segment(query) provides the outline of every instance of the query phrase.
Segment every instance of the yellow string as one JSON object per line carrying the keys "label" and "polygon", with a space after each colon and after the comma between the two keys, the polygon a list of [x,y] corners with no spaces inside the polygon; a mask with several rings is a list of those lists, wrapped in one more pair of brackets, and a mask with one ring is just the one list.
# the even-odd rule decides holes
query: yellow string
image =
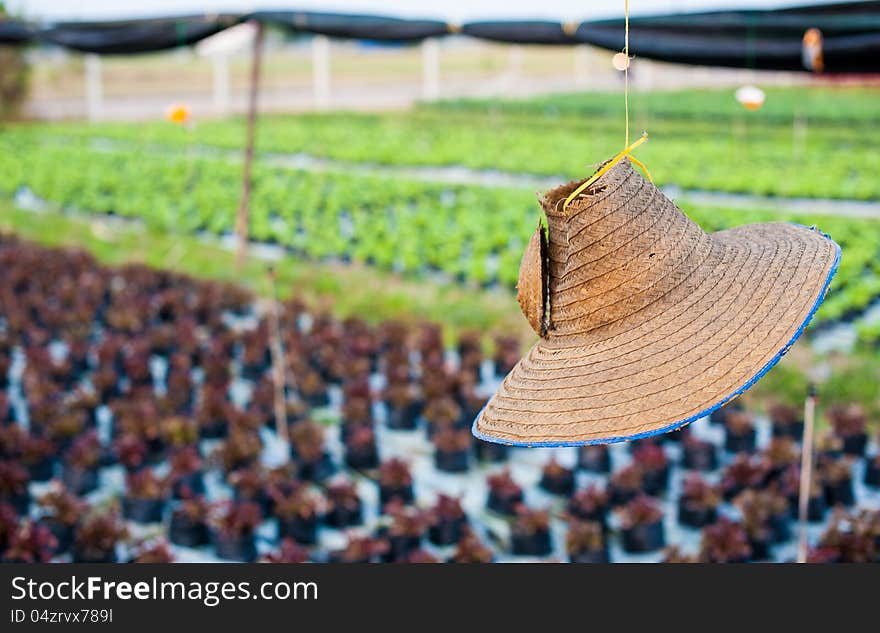
{"label": "yellow string", "polygon": [[610,170],[625,157],[629,158],[631,162],[639,167],[644,173],[648,180],[652,183],[652,178],[646,166],[631,154],[635,149],[647,141],[648,135],[645,131],[638,140],[630,145],[629,141],[628,74],[630,60],[629,53],[629,0],[625,0],[625,43],[624,47],[625,63],[625,89],[624,93],[625,109],[625,148],[574,190],[565,200],[563,206],[564,211],[574,199]]}
{"label": "yellow string", "polygon": [[625,140],[624,148],[629,146],[629,120],[628,97],[628,71],[630,62],[629,51],[629,0],[625,0],[625,45],[624,49],[625,59]]}
{"label": "yellow string", "polygon": [[631,154],[629,157],[630,161],[639,167],[643,171],[649,182],[653,182],[652,177],[649,171],[642,161],[641,161]]}
{"label": "yellow string", "polygon": [[644,165],[639,161],[630,155],[635,149],[647,141],[648,136],[647,132],[643,132],[642,136],[615,156],[610,160],[592,176],[574,190],[566,199],[563,205],[563,209],[566,209],[569,204],[581,193],[611,169],[625,157],[629,156],[631,160],[644,169]]}

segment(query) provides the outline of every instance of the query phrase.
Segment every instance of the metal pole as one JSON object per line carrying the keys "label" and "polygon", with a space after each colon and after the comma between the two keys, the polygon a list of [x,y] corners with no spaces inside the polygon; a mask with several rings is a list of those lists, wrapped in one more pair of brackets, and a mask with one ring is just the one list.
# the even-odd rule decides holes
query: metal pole
{"label": "metal pole", "polygon": [[85,59],[86,100],[87,112],[88,121],[97,121],[103,116],[103,100],[101,58],[96,54],[86,54]]}
{"label": "metal pole", "polygon": [[279,305],[276,284],[276,274],[274,268],[270,267],[267,272],[271,291],[271,302],[268,317],[270,332],[270,349],[272,361],[272,374],[274,389],[274,409],[276,425],[276,431],[280,439],[286,443],[288,442],[288,431],[286,411],[286,374],[284,354],[280,328]]}
{"label": "metal pole", "polygon": [[313,87],[315,106],[318,109],[328,109],[330,102],[330,43],[328,37],[321,35],[313,36],[312,45]]}
{"label": "metal pole", "polygon": [[439,42],[434,38],[430,38],[423,41],[422,48],[423,73],[422,96],[423,100],[434,100],[439,98],[440,90],[439,63]]}
{"label": "metal pole", "polygon": [[808,507],[812,482],[813,448],[816,396],[815,388],[811,386],[805,403],[804,416],[804,432],[802,444],[802,450],[799,495],[799,535],[797,555],[797,562],[802,563],[806,562],[808,547],[807,531],[808,515]]}
{"label": "metal pole", "polygon": [[256,30],[253,42],[252,59],[250,78],[246,139],[244,151],[241,196],[236,222],[236,232],[238,239],[238,245],[235,261],[236,269],[240,269],[245,259],[248,237],[249,209],[252,185],[252,170],[259,88],[264,28],[261,22],[256,22]]}

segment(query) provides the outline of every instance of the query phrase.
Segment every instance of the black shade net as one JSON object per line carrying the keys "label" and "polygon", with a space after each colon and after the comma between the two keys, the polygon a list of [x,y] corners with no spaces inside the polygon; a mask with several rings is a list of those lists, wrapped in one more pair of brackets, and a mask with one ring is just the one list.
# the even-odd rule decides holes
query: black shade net
{"label": "black shade net", "polygon": [[[589,44],[611,50],[622,50],[624,43],[624,22],[623,18],[570,24],[548,21],[485,21],[465,23],[459,26],[436,20],[403,19],[386,16],[287,11],[261,11],[239,15],[211,15],[104,22],[72,22],[40,27],[9,19],[0,20],[0,44],[49,43],[80,51],[102,54],[134,54],[191,45],[240,22],[254,20],[297,34],[319,34],[334,38],[407,43],[459,32],[474,38],[507,43],[542,45]],[[805,70],[803,58],[803,36],[809,28],[822,31],[825,71],[837,73],[880,72],[880,1],[872,0],[769,10],[722,11],[635,17],[630,20],[630,51],[638,57],[685,64],[776,70]]]}

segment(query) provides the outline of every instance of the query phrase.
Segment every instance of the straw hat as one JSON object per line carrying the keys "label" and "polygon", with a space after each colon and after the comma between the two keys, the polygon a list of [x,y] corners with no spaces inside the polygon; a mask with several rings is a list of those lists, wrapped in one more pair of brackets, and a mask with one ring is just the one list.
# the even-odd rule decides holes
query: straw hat
{"label": "straw hat", "polygon": [[565,200],[582,182],[573,182],[546,193],[541,201],[547,220],[546,235],[540,224],[523,255],[517,296],[530,325],[542,337],[515,366],[474,422],[474,435],[485,440],[523,446],[564,446],[617,442],[665,433],[701,418],[749,388],[775,364],[801,334],[824,297],[840,258],[839,246],[817,230],[783,222],[752,225],[707,234],[623,159],[565,207]]}

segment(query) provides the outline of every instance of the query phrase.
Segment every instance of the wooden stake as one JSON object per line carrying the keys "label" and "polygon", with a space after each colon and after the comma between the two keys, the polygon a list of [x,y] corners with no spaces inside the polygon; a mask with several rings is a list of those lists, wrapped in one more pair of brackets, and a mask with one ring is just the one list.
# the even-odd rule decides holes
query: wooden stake
{"label": "wooden stake", "polygon": [[280,439],[286,443],[289,442],[286,412],[287,408],[286,395],[286,374],[285,361],[280,326],[279,305],[275,281],[276,277],[274,268],[270,267],[267,272],[271,293],[270,305],[268,315],[268,319],[270,331],[270,350],[272,362],[272,375],[274,390],[274,409],[276,425],[276,431]]}
{"label": "wooden stake", "polygon": [[816,396],[815,388],[811,386],[804,408],[804,432],[802,442],[802,450],[799,495],[799,535],[797,555],[797,563],[806,563],[808,545],[807,533],[808,515],[808,507],[812,482],[813,448]]}
{"label": "wooden stake", "polygon": [[253,44],[250,78],[246,139],[244,151],[241,198],[236,220],[236,233],[238,241],[235,263],[237,271],[241,269],[245,258],[248,238],[249,208],[252,185],[252,168],[254,149],[260,75],[262,60],[262,55],[264,28],[261,22],[256,22],[256,29]]}

